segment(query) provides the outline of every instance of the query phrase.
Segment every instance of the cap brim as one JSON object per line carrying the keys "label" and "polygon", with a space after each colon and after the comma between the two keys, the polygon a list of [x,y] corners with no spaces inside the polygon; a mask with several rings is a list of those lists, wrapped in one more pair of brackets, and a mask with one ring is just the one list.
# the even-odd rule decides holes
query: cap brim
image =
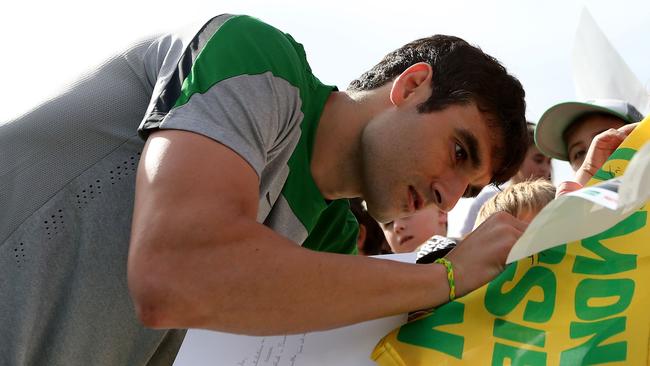
{"label": "cap brim", "polygon": [[585,113],[600,112],[610,114],[621,119],[626,123],[630,123],[629,118],[611,109],[587,103],[573,102],[569,102],[556,105],[547,110],[540,119],[535,129],[534,137],[535,143],[540,151],[546,155],[553,158],[568,161],[569,159],[566,144],[563,137],[564,132],[569,125],[577,118]]}

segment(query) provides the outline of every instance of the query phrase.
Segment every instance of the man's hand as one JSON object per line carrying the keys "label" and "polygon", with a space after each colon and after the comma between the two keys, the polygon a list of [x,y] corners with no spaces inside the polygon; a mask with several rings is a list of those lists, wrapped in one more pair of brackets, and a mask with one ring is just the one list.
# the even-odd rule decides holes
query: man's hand
{"label": "man's hand", "polygon": [[635,123],[626,125],[617,129],[609,129],[599,134],[593,139],[591,143],[584,161],[576,173],[575,181],[584,186],[602,166],[609,157],[629,135],[639,123]]}
{"label": "man's hand", "polygon": [[453,263],[457,296],[462,296],[487,283],[503,271],[507,256],[511,248],[527,228],[527,223],[519,220],[505,212],[497,212],[486,220],[475,230],[471,233],[454,249],[446,257]]}
{"label": "man's hand", "polygon": [[[151,133],[143,153],[138,171],[128,267],[128,284],[137,314],[145,326],[158,329],[177,328],[202,328],[253,335],[287,334],[328,329],[438,305],[448,301],[449,291],[445,284],[446,272],[442,266],[419,265],[367,257],[315,252],[304,248],[256,221],[259,198],[259,179],[252,167],[238,154],[224,145],[194,133],[175,130],[162,130]],[[472,248],[491,247],[482,242],[469,247],[464,253],[474,256]],[[498,263],[500,269],[508,248]]]}

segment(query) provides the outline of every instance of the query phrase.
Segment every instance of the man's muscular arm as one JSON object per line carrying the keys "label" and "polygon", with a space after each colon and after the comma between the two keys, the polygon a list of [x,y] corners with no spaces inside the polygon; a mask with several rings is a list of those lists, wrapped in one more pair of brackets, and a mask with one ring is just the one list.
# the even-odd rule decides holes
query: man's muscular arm
{"label": "man's muscular arm", "polygon": [[[444,266],[438,265],[414,265],[365,257],[313,252],[303,248],[256,222],[259,184],[258,177],[250,165],[232,150],[208,138],[189,132],[168,130],[153,133],[147,141],[138,171],[128,271],[129,288],[139,317],[146,326],[157,328],[203,328],[254,335],[293,333],[326,329],[442,304],[447,301],[449,292]],[[487,271],[472,273],[470,281],[463,282],[463,275],[459,273],[459,293],[463,294],[490,279],[500,270],[508,250],[522,231],[522,224],[509,216],[497,215],[487,236],[495,242],[483,243],[478,229],[472,236],[478,239],[462,242],[455,258],[459,270],[477,266]],[[468,261],[464,259],[468,253],[478,258]]]}

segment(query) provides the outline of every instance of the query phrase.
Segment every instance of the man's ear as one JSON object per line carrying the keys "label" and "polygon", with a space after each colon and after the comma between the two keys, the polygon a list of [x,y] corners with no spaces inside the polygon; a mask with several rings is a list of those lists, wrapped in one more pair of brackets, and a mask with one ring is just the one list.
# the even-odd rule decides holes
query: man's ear
{"label": "man's ear", "polygon": [[391,102],[396,106],[401,104],[410,97],[415,94],[416,91],[424,90],[428,91],[432,76],[432,67],[427,63],[421,62],[410,66],[397,77],[394,81],[391,89],[390,96]]}

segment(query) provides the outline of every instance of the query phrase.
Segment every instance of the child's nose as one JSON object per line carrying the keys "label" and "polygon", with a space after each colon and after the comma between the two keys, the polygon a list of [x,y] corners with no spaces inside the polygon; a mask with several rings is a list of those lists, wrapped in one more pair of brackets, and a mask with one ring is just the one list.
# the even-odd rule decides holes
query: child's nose
{"label": "child's nose", "polygon": [[399,234],[400,233],[406,228],[406,226],[401,220],[399,221],[395,221],[394,224],[394,228],[395,232]]}

